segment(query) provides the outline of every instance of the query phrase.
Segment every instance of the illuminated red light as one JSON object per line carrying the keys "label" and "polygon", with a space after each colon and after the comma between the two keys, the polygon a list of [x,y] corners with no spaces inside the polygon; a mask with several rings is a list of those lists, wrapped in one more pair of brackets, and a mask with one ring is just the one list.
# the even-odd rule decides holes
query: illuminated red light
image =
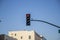
{"label": "illuminated red light", "polygon": [[29,15],[31,14],[26,14],[27,17],[31,16]]}

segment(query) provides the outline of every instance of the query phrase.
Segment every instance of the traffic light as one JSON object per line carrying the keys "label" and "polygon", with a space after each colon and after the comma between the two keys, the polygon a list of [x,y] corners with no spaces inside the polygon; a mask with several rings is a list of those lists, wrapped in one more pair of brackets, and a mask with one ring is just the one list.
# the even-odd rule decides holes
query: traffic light
{"label": "traffic light", "polygon": [[1,23],[1,19],[0,21]]}
{"label": "traffic light", "polygon": [[29,26],[30,26],[30,14],[26,14],[26,25]]}
{"label": "traffic light", "polygon": [[60,30],[57,31],[60,33]]}

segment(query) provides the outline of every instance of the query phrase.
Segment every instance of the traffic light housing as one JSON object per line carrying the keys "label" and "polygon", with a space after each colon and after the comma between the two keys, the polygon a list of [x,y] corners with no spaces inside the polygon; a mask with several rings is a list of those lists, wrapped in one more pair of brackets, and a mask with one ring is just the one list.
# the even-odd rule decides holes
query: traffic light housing
{"label": "traffic light housing", "polygon": [[60,30],[57,31],[60,33]]}
{"label": "traffic light housing", "polygon": [[30,26],[30,14],[26,14],[26,26]]}
{"label": "traffic light housing", "polygon": [[1,19],[0,21],[1,23]]}

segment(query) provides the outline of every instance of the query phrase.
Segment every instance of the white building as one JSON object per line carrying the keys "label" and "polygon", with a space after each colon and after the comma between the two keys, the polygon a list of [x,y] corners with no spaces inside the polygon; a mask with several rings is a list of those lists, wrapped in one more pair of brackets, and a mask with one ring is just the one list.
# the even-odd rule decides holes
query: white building
{"label": "white building", "polygon": [[0,34],[0,40],[18,40],[16,38],[10,37],[4,34]]}
{"label": "white building", "polygon": [[18,40],[46,40],[42,35],[38,35],[35,31],[31,30],[33,31],[28,31],[25,30],[21,31],[9,31],[9,35],[8,33],[9,36],[17,39]]}

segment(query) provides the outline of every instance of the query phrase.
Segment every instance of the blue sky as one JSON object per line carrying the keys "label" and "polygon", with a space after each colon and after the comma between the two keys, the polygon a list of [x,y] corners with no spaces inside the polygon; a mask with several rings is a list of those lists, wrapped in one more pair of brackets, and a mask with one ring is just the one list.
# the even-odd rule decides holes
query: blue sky
{"label": "blue sky", "polygon": [[8,31],[13,30],[25,30],[23,29],[28,30],[35,30],[38,34],[42,34],[47,40],[59,40],[60,36],[60,34],[58,32],[59,29],[55,27],[48,24],[47,24],[40,22],[31,22],[31,26],[26,26],[26,20],[25,16],[28,12],[29,13],[31,14],[31,18],[34,19],[38,20],[42,20],[55,24],[60,26],[60,1],[58,0],[0,0],[0,20],[1,18],[2,22],[0,22],[0,34],[8,34]]}

